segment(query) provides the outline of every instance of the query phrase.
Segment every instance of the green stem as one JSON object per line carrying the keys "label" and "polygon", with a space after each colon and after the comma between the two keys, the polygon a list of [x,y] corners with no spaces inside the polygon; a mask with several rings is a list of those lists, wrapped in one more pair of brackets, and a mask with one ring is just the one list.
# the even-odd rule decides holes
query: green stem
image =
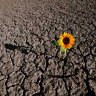
{"label": "green stem", "polygon": [[67,53],[67,49],[65,49],[65,57]]}

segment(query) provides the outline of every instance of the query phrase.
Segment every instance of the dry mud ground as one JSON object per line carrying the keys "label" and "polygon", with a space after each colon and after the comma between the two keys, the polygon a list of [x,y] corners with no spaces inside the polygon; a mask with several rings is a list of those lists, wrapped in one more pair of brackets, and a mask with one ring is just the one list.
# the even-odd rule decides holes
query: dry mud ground
{"label": "dry mud ground", "polygon": [[[96,96],[96,0],[0,0],[0,96]],[[73,34],[76,39],[75,45],[68,51],[67,56],[59,55],[59,48],[51,46],[51,40],[57,40],[60,33],[64,32],[65,31]]]}

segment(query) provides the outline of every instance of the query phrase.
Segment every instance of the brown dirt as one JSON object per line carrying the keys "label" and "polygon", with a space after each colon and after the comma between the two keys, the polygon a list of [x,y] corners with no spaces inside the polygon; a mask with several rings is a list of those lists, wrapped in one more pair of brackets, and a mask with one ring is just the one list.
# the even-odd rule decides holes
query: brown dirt
{"label": "brown dirt", "polygon": [[[96,39],[96,0],[0,0],[0,96],[96,96]],[[60,56],[58,47],[53,47],[51,43],[52,40],[57,40],[58,36],[65,31],[73,34],[76,39],[75,45],[68,51],[67,56],[62,55]]]}

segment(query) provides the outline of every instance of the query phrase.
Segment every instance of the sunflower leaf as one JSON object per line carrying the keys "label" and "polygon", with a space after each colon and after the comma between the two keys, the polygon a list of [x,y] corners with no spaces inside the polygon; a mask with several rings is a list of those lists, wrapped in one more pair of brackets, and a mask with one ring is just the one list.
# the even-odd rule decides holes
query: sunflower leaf
{"label": "sunflower leaf", "polygon": [[58,42],[54,41],[52,41],[51,44],[55,46],[58,46]]}

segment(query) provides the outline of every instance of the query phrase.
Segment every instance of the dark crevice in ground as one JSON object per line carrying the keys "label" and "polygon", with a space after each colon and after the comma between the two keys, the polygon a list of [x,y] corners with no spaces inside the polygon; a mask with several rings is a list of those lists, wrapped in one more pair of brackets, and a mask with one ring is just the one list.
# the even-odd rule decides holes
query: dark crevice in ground
{"label": "dark crevice in ground", "polygon": [[8,74],[6,79],[7,79],[5,83],[6,89],[6,95],[4,96],[10,96],[8,89],[9,89],[8,85],[7,84],[10,77],[9,78],[9,74]]}
{"label": "dark crevice in ground", "polygon": [[40,78],[37,79],[39,80],[35,83],[39,84],[40,90],[39,92],[33,94],[32,96],[45,96],[44,92],[43,91],[44,89],[43,84],[43,80],[44,78],[42,74]]}
{"label": "dark crevice in ground", "polygon": [[23,73],[24,77],[22,82],[20,86],[21,86],[21,88],[23,91],[23,96],[26,96],[26,93],[27,91],[24,86],[25,80],[29,77],[24,71],[24,66],[27,64],[25,60],[25,56],[24,55],[22,65],[19,70]]}

